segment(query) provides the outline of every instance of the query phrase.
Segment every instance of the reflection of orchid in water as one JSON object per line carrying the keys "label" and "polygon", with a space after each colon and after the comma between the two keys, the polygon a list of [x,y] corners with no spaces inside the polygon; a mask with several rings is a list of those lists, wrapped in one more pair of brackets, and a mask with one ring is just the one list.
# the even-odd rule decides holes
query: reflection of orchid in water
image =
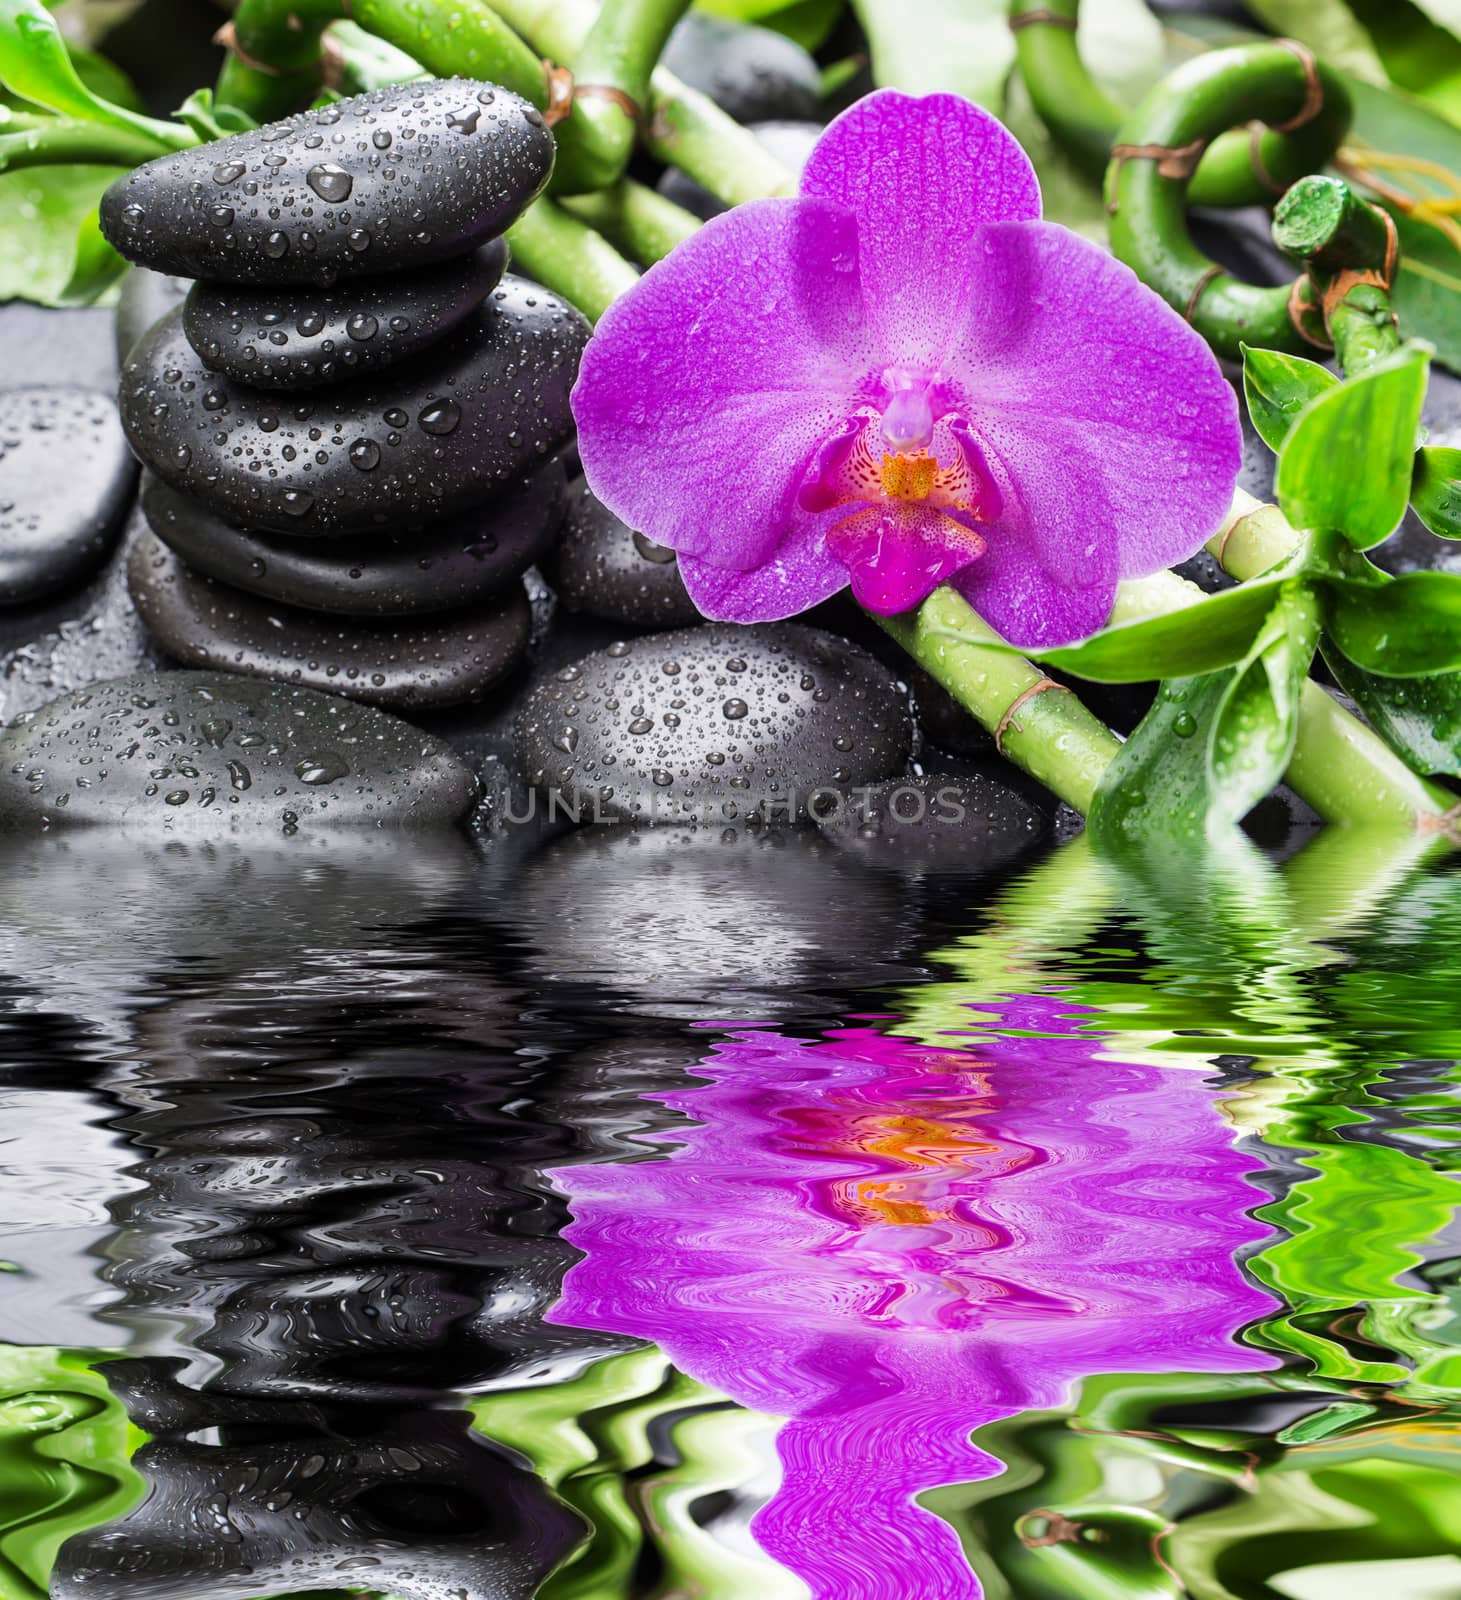
{"label": "reflection of orchid in water", "polygon": [[717,1049],[704,1068],[709,1084],[657,1097],[697,1119],[663,1161],[573,1168],[558,1174],[576,1219],[568,1235],[588,1258],[570,1271],[555,1320],[654,1339],[685,1372],[750,1406],[789,1418],[779,1437],[785,1481],[756,1524],[764,1548],[808,1579],[816,1596],[906,1598],[910,1571],[929,1600],[965,1600],[980,1593],[951,1529],[911,1501],[921,1489],[998,1473],[1000,1464],[968,1441],[983,1422],[1060,1402],[1071,1381],[1092,1372],[1255,1369],[1269,1360],[1232,1342],[1237,1329],[1273,1304],[1242,1280],[1233,1252],[1263,1236],[1246,1212],[1259,1200],[1210,1089],[1197,1073],[1100,1061],[1050,1002],[1020,1001],[1003,1007],[1003,1024],[1018,1034],[982,1051],[928,1047],[859,1027],[812,1045],[749,1029]]}

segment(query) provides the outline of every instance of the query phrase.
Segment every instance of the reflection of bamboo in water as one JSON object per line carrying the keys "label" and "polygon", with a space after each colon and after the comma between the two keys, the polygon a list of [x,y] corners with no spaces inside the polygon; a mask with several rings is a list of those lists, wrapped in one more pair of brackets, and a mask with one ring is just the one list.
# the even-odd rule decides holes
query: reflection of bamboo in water
{"label": "reflection of bamboo in water", "polygon": [[[1362,1110],[1336,1107],[1335,1099],[1364,1102],[1385,1068],[1369,1063],[1362,1042],[1338,1033],[1304,982],[1305,975],[1342,960],[1326,942],[1363,927],[1442,845],[1416,833],[1328,829],[1278,870],[1242,841],[1174,863],[1101,861],[1082,839],[1048,858],[999,900],[982,928],[936,956],[961,977],[903,994],[899,1029],[933,1044],[987,1032],[998,1020],[982,1009],[1005,995],[1050,989],[1092,1009],[1093,1044],[1114,1059],[1205,1069],[1216,1055],[1247,1057],[1248,1081],[1222,1102],[1222,1112],[1242,1132],[1261,1136],[1271,1150],[1291,1152],[1294,1175],[1285,1194],[1258,1213],[1286,1235],[1257,1254],[1249,1266],[1289,1307],[1258,1330],[1260,1341],[1301,1357],[1331,1382],[1397,1385],[1420,1401],[1455,1393],[1454,1352],[1426,1331],[1444,1308],[1439,1296],[1396,1283],[1420,1261],[1412,1247],[1443,1228],[1457,1197],[1456,1184],[1422,1158],[1393,1145],[1350,1143],[1340,1129],[1367,1120]],[[1188,980],[1167,986],[1146,972],[1135,987],[1084,975],[1077,953],[1116,910],[1129,910],[1140,921],[1151,960]],[[1417,1367],[1357,1355],[1336,1318],[1362,1304],[1357,1332],[1407,1357]]]}
{"label": "reflection of bamboo in water", "polygon": [[[528,1458],[553,1489],[588,1520],[593,1531],[588,1542],[541,1587],[539,1600],[628,1600],[633,1597],[694,1595],[705,1600],[733,1600],[752,1592],[766,1600],[797,1600],[806,1590],[794,1576],[716,1528],[702,1526],[693,1513],[696,1502],[724,1494],[748,1516],[754,1507],[747,1489],[765,1475],[774,1423],[676,1371],[657,1349],[648,1348],[601,1359],[576,1378],[550,1386],[489,1394],[470,1402],[475,1424],[487,1436]],[[642,1588],[646,1550],[653,1554],[660,1573],[652,1591]],[[675,1461],[663,1463],[655,1436],[672,1441]]]}
{"label": "reflection of bamboo in water", "polygon": [[64,1351],[51,1347],[0,1346],[0,1559],[0,1592],[6,1600],[45,1600],[56,1550],[67,1537],[125,1513],[141,1499],[147,1487],[128,1459],[138,1436],[103,1378],[87,1366],[88,1355],[101,1356],[102,1352]]}

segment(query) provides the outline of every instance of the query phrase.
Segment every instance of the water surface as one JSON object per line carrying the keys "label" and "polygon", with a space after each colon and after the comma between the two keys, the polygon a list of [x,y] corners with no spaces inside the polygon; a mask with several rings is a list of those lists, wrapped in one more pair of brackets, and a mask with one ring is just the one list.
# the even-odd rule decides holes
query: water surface
{"label": "water surface", "polygon": [[1455,1087],[1461,1042],[1461,875],[1420,841],[1328,832],[1281,862],[1244,848],[1175,860],[1102,862],[1079,840],[1004,879],[877,869],[805,836],[602,830],[546,842],[350,839],[204,848],[88,834],[4,846],[0,900],[0,1600],[242,1600],[305,1592],[461,1600],[727,1600],[1142,1596],[1436,1599],[1461,1594],[1456,1456],[1461,1330]]}

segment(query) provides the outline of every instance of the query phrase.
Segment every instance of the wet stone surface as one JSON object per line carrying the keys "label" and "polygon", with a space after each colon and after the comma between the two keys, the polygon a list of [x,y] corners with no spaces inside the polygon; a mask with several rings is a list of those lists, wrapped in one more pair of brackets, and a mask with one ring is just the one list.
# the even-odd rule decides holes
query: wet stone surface
{"label": "wet stone surface", "polygon": [[582,817],[646,819],[688,817],[707,822],[802,811],[816,800],[814,791],[873,782],[900,773],[909,757],[912,733],[907,696],[888,671],[867,653],[831,635],[796,624],[781,623],[746,628],[714,625],[618,642],[558,671],[534,688],[517,714],[514,732],[517,759],[537,789],[570,802]]}
{"label": "wet stone surface", "polygon": [[332,289],[239,287],[198,282],[187,296],[183,329],[196,354],[210,369],[255,388],[290,390],[323,386],[396,364],[420,353],[464,322],[499,282],[507,265],[507,244],[497,238],[464,257],[409,273],[350,282]]}
{"label": "wet stone surface", "polygon": [[299,540],[231,526],[149,474],[143,483],[142,503],[152,530],[194,571],[263,598],[330,614],[369,616],[422,614],[460,609],[510,585],[549,548],[560,522],[565,490],[562,466],[554,462],[510,485],[466,517],[422,530],[354,538],[346,541]]}
{"label": "wet stone surface", "polygon": [[0,738],[0,828],[34,830],[105,824],[204,836],[255,828],[283,834],[318,827],[412,827],[445,825],[464,815],[475,799],[476,780],[444,743],[385,713],[297,686],[250,682],[220,673],[165,672],[130,675],[87,686],[18,719]]}
{"label": "wet stone surface", "polygon": [[126,258],[160,272],[241,284],[322,283],[413,268],[464,254],[505,229],[544,186],[552,168],[554,142],[538,111],[505,89],[462,78],[387,87],[146,164],[111,186],[101,204],[102,229]]}
{"label": "wet stone surface", "polygon": [[103,569],[86,585],[48,602],[0,612],[0,721],[9,721],[22,712],[35,710],[66,692],[103,679],[165,667],[170,664],[139,619],[128,592],[125,567],[130,547],[146,528],[140,508],[134,505],[128,524]]}
{"label": "wet stone surface", "polygon": [[150,532],[134,546],[128,564],[128,587],[143,622],[171,657],[191,666],[272,678],[402,710],[449,706],[479,697],[506,675],[524,655],[530,633],[530,611],[521,583],[485,600],[465,613],[398,620],[329,617],[250,595],[190,570]]}
{"label": "wet stone surface", "polygon": [[737,121],[749,123],[773,120],[808,120],[816,117],[821,101],[820,77],[816,61],[803,47],[781,33],[692,11],[672,31],[662,58],[663,65],[691,87],[700,90]]}
{"label": "wet stone surface", "polygon": [[685,590],[674,553],[633,531],[598,500],[580,477],[569,485],[568,510],[558,544],[543,571],[562,604],[573,611],[641,628],[662,628],[693,625],[701,616]]}
{"label": "wet stone surface", "polygon": [[573,430],[568,397],[589,329],[579,314],[534,285],[509,276],[455,334],[409,366],[299,396],[272,395],[235,384],[205,369],[183,334],[181,312],[160,325],[140,344],[122,378],[121,415],[133,448],[164,480],[235,524],[303,537],[341,537],[462,514],[479,502],[492,482],[505,483],[558,450]]}
{"label": "wet stone surface", "polygon": [[818,808],[815,819],[824,837],[870,865],[903,870],[974,873],[1007,867],[1051,835],[1050,817],[1024,795],[991,772],[933,773],[897,779],[850,793],[841,803]]}
{"label": "wet stone surface", "polygon": [[136,479],[136,468],[109,396],[96,390],[53,385],[0,389],[0,606],[29,604],[80,582],[102,564],[124,520]]}
{"label": "wet stone surface", "polygon": [[1408,511],[1399,529],[1387,541],[1366,553],[1369,559],[1384,570],[1396,575],[1420,571],[1461,573],[1461,541],[1443,539],[1431,533],[1413,512]]}
{"label": "wet stone surface", "polygon": [[138,340],[158,322],[183,304],[192,286],[189,279],[155,272],[141,267],[133,267],[123,278],[115,311],[115,341],[118,363],[125,364]]}

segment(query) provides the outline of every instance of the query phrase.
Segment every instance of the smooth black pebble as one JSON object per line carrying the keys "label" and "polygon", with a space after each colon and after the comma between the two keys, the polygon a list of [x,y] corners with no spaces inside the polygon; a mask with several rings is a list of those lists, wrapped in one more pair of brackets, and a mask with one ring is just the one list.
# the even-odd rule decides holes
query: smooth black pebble
{"label": "smooth black pebble", "polygon": [[150,474],[143,480],[142,503],[152,530],[193,570],[254,595],[313,611],[356,616],[411,615],[459,609],[511,584],[551,546],[561,518],[566,485],[562,466],[554,460],[482,504],[467,517],[423,530],[341,541],[304,540],[232,527]]}
{"label": "smooth black pebble", "polygon": [[581,477],[569,486],[568,509],[561,538],[544,567],[544,575],[560,600],[569,610],[641,628],[662,628],[691,625],[702,620],[682,581],[674,552],[633,531],[591,494]]}
{"label": "smooth black pebble", "polygon": [[462,257],[412,273],[367,279],[334,288],[260,288],[198,282],[187,296],[182,326],[195,353],[210,369],[257,388],[287,390],[315,388],[397,364],[432,346],[464,321],[500,281],[507,265],[507,245],[499,238]]}
{"label": "smooth black pebble", "polygon": [[136,483],[136,468],[110,398],[100,391],[62,386],[39,385],[0,391],[0,605],[27,604],[78,583],[101,565],[121,529]]}
{"label": "smooth black pebble", "polygon": [[444,743],[383,712],[295,685],[255,683],[217,672],[169,672],[132,674],[83,687],[17,719],[0,738],[0,827],[30,830],[107,823],[207,836],[254,828],[288,832],[303,826],[443,826],[463,816],[476,798],[476,779]]}
{"label": "smooth black pebble", "polygon": [[1368,559],[1384,570],[1394,575],[1428,571],[1461,574],[1461,541],[1443,539],[1430,532],[1413,512],[1408,511],[1399,529],[1380,545],[1367,552]]}
{"label": "smooth black pebble", "polygon": [[152,161],[114,183],[103,197],[100,214],[104,236],[129,260],[164,273],[245,284],[319,283],[415,268],[461,255],[505,231],[546,184],[553,165],[554,141],[539,111],[507,90],[473,80],[452,78],[392,86],[308,111],[283,121]]}
{"label": "smooth black pebble", "polygon": [[396,709],[422,709],[453,705],[480,697],[518,662],[528,645],[531,611],[520,583],[468,611],[443,618],[380,619],[330,618],[248,594],[190,570],[153,534],[139,539],[127,563],[130,594],[145,624],[168,654],[186,665],[287,681]]}
{"label": "smooth black pebble", "polygon": [[128,592],[125,567],[132,545],[147,530],[140,506],[134,503],[125,528],[103,568],[87,583],[49,601],[0,613],[0,723],[39,707],[69,691],[100,680],[164,667],[169,663],[139,619]]}
{"label": "smooth black pebble", "polygon": [[1005,867],[1050,836],[1050,818],[1024,795],[989,772],[958,774],[936,773],[903,778],[856,791],[813,811],[824,838],[871,865],[896,869],[978,873]]}
{"label": "smooth black pebble", "polygon": [[717,624],[617,642],[557,672],[533,688],[516,717],[514,732],[516,758],[536,788],[603,816],[636,819],[688,817],[707,822],[802,811],[814,802],[813,790],[871,783],[901,772],[910,754],[912,731],[907,697],[890,673],[868,653],[832,635],[794,623],[741,627]]}
{"label": "smooth black pebble", "polygon": [[409,366],[293,397],[246,388],[207,371],[185,338],[180,311],[144,338],[123,374],[120,399],[123,424],[135,450],[164,480],[234,524],[303,537],[343,537],[417,525],[468,512],[485,496],[553,454],[573,432],[569,395],[589,329],[578,313],[538,287],[509,276],[453,336]]}
{"label": "smooth black pebble", "polygon": [[662,57],[663,65],[691,87],[705,94],[737,122],[748,123],[776,120],[810,120],[817,116],[821,98],[820,75],[816,60],[798,43],[776,31],[691,11],[672,31]]}
{"label": "smooth black pebble", "polygon": [[166,316],[183,304],[192,286],[190,279],[158,273],[142,267],[133,267],[123,278],[114,315],[115,346],[119,364],[125,364],[140,338]]}

